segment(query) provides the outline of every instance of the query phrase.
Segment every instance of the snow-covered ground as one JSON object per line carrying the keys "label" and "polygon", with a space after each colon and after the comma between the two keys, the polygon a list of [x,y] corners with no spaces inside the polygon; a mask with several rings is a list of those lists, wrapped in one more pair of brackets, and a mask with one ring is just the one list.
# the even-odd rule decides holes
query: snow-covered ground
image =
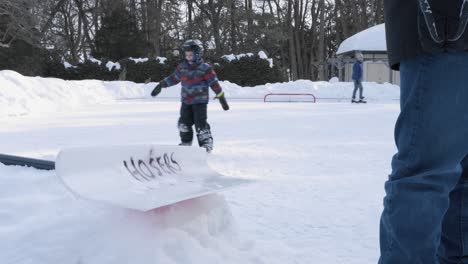
{"label": "snow-covered ground", "polygon": [[[215,150],[209,158],[209,164],[213,169],[226,175],[255,180],[253,184],[153,212],[141,213],[77,199],[64,188],[54,173],[27,168],[0,166],[0,263],[42,264],[69,263],[77,264],[128,263],[333,263],[359,264],[378,262],[378,225],[383,195],[383,184],[390,170],[390,159],[395,150],[393,139],[393,127],[399,110],[397,86],[364,83],[370,104],[356,104],[320,100],[316,103],[263,103],[261,99],[266,92],[315,91],[318,97],[330,94],[344,99],[349,93],[352,83],[316,83],[301,81],[294,83],[274,84],[258,87],[242,88],[223,82],[229,96],[241,99],[231,101],[231,110],[225,113],[217,102],[212,102],[209,107],[209,119],[215,139]],[[166,90],[161,94],[167,100],[146,98],[152,85],[137,85],[125,82],[104,83],[97,81],[66,82],[55,79],[27,78],[5,71],[0,73],[0,138],[1,152],[53,160],[59,149],[68,146],[144,143],[176,144],[179,140],[176,125],[178,115],[177,88]],[[242,100],[242,96],[260,99],[251,101]],[[124,98],[144,98],[132,100],[116,100]]]}
{"label": "snow-covered ground", "polygon": [[[48,112],[67,111],[81,107],[103,103],[108,103],[124,99],[151,99],[150,93],[157,83],[139,84],[125,81],[105,82],[93,80],[77,81],[66,81],[50,78],[24,77],[13,71],[0,71],[0,116],[35,115]],[[253,87],[242,87],[227,81],[220,82],[229,100],[252,101],[263,101],[265,95],[273,93],[312,94],[319,102],[342,101],[349,101],[353,88],[353,84],[333,81],[329,82],[312,82],[305,79],[293,82],[269,84]],[[399,97],[399,87],[391,84],[364,83],[366,99],[375,102],[395,102]],[[156,100],[177,100],[180,96],[180,84],[163,90]],[[310,97],[305,96],[293,98],[288,96],[270,98],[269,100],[283,100],[298,99],[311,101]]]}

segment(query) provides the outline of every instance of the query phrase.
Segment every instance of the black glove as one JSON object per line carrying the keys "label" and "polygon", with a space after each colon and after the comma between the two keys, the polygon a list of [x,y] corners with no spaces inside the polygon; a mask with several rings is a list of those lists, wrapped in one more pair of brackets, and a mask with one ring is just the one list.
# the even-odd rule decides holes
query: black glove
{"label": "black glove", "polygon": [[153,90],[151,93],[152,98],[153,97],[155,97],[161,92],[162,86],[160,82]]}
{"label": "black glove", "polygon": [[217,95],[216,96],[214,99],[219,99],[220,103],[222,107],[225,111],[229,110],[229,106],[224,95],[224,91],[223,91]]}

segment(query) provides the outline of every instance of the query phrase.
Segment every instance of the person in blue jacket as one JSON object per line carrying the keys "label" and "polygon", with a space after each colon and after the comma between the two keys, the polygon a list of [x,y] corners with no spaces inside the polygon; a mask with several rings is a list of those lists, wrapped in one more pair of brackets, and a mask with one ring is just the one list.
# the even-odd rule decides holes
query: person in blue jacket
{"label": "person in blue jacket", "polygon": [[[354,64],[353,65],[353,69],[352,78],[354,82],[354,88],[352,98],[352,103],[365,103],[363,93],[363,87],[362,83],[363,75],[363,55],[361,52],[357,52],[356,55],[356,60]],[[356,93],[359,88],[359,100],[356,100]]]}

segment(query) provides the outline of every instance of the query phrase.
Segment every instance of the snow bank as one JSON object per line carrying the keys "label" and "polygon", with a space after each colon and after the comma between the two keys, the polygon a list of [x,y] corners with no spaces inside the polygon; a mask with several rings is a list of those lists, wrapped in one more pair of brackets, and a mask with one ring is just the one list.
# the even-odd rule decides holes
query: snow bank
{"label": "snow bank", "polygon": [[[157,83],[139,84],[126,81],[105,82],[96,80],[66,81],[59,79],[35,77],[26,77],[12,71],[0,71],[0,116],[11,115],[23,115],[44,112],[65,111],[72,108],[81,107],[92,104],[100,104],[122,99],[151,98],[150,93]],[[228,98],[241,100],[245,99],[262,101],[265,95],[271,93],[312,93],[319,101],[349,99],[354,88],[353,83],[335,82],[313,82],[306,79],[292,82],[268,84],[254,87],[242,87],[228,81],[220,82]],[[364,93],[367,99],[377,101],[388,101],[399,100],[399,86],[390,84],[364,83]],[[158,97],[167,99],[180,100],[180,85],[164,89]]]}
{"label": "snow bank", "polygon": [[95,80],[73,81],[67,81],[53,78],[25,77],[13,71],[0,71],[0,116],[11,115],[22,115],[47,112],[63,111],[92,104],[99,104],[113,101],[120,98],[142,97],[142,89],[138,89],[139,85],[132,82],[104,82]]}
{"label": "snow bank", "polygon": [[[302,94],[312,94],[317,98],[318,102],[329,100],[344,100],[350,99],[354,88],[354,84],[350,82],[313,82],[309,80],[300,80],[291,82],[269,84],[252,87],[242,87],[228,81],[219,82],[226,93],[226,98],[237,99],[250,99],[263,100],[264,96],[271,93]],[[369,100],[382,102],[389,101],[394,101],[399,99],[399,86],[387,83],[381,84],[370,82],[364,82],[364,96]],[[163,90],[159,96],[161,98],[174,98],[180,96],[180,84]]]}

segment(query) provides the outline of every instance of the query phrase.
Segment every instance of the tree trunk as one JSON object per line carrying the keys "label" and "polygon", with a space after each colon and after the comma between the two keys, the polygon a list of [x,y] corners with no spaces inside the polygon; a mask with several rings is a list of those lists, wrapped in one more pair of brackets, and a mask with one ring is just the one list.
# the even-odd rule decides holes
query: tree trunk
{"label": "tree trunk", "polygon": [[230,29],[231,51],[234,53],[238,52],[237,51],[237,40],[236,23],[237,25],[236,16],[236,0],[231,0],[230,15],[231,20],[230,23]]}
{"label": "tree trunk", "polygon": [[83,9],[83,5],[82,0],[75,0],[75,2],[79,11],[79,15],[80,19],[83,23],[83,29],[86,41],[89,46],[91,53],[94,53],[95,51],[94,43],[89,33],[89,25],[88,20],[85,13]]}
{"label": "tree trunk", "polygon": [[67,41],[67,45],[70,52],[71,61],[69,61],[73,64],[77,64],[78,62],[78,58],[76,45],[75,36],[75,32],[73,27],[73,23],[70,12],[68,7],[64,7],[66,8],[63,8],[63,14],[64,22],[65,36]]}
{"label": "tree trunk", "polygon": [[130,12],[132,18],[136,23],[137,14],[136,9],[137,11],[136,5],[136,1],[134,0],[129,0]]}
{"label": "tree trunk", "polygon": [[67,0],[60,0],[56,5],[51,12],[47,21],[41,29],[41,33],[45,33],[45,31],[49,29],[52,23],[53,19],[58,11],[59,11],[61,7]]}
{"label": "tree trunk", "polygon": [[222,51],[221,44],[220,25],[219,18],[218,16],[214,16],[212,20],[213,33],[216,49],[215,47],[216,55],[221,55]]}
{"label": "tree trunk", "polygon": [[[268,1],[268,5],[270,10],[270,14],[273,15],[274,13],[273,8],[271,2],[271,0],[266,0]],[[278,21],[280,19],[278,16]]]}
{"label": "tree trunk", "polygon": [[93,18],[94,32],[97,32],[99,29],[99,24],[100,10],[99,4],[100,2],[99,0],[95,0],[94,8],[93,13]]}
{"label": "tree trunk", "polygon": [[297,80],[298,78],[298,71],[297,66],[296,53],[294,39],[294,31],[292,23],[292,1],[294,0],[288,0],[288,6],[286,23],[288,34],[289,49],[290,63],[291,67],[290,69],[290,73],[292,80]]}
{"label": "tree trunk", "polygon": [[254,41],[255,37],[253,34],[253,14],[254,14],[252,6],[252,0],[246,0],[246,4],[247,24],[247,39],[246,41],[247,47],[252,47],[255,45]]}
{"label": "tree trunk", "polygon": [[302,21],[301,17],[301,12],[299,6],[299,1],[301,0],[295,0],[294,3],[294,35],[294,39],[296,55],[297,65],[297,78],[300,79],[304,78],[304,71],[303,58],[301,44],[300,32],[301,26],[300,22]]}
{"label": "tree trunk", "polygon": [[148,0],[147,4],[148,12],[148,30],[149,40],[152,48],[150,53],[152,57],[160,56],[161,52],[160,44],[161,40],[161,17],[162,7],[164,0]]}
{"label": "tree trunk", "polygon": [[188,39],[192,39],[193,37],[193,20],[192,16],[193,12],[193,4],[192,0],[187,0],[188,12],[188,19],[187,24],[188,22],[187,29],[187,35]]}
{"label": "tree trunk", "polygon": [[[149,38],[148,19],[148,5],[147,0],[141,0],[141,5],[142,23],[142,28],[145,38],[145,39],[149,44]],[[149,53],[148,55],[150,55]]]}
{"label": "tree trunk", "polygon": [[157,56],[161,56],[161,38],[162,14],[162,8],[164,1],[165,0],[156,0],[157,5],[156,8],[156,19],[155,24],[156,22],[155,33],[155,42],[154,40],[155,46],[155,55]]}
{"label": "tree trunk", "polygon": [[325,57],[325,7],[324,0],[320,0],[319,4],[320,16],[320,24],[319,41],[318,60],[319,64],[318,71],[318,77],[321,81],[325,80]]}
{"label": "tree trunk", "polygon": [[221,35],[220,31],[221,27],[220,20],[221,22],[221,12],[224,5],[224,0],[216,0],[216,4],[213,0],[208,0],[208,7],[205,6],[203,0],[199,3],[197,0],[193,0],[198,7],[208,18],[211,23],[213,36],[215,44],[215,55],[221,55],[223,50],[222,47]]}
{"label": "tree trunk", "polygon": [[339,10],[337,12],[339,16],[337,19],[337,23],[341,26],[341,28],[343,35],[343,40],[349,37],[351,34],[349,30],[349,23],[352,21],[349,21],[348,17],[345,13],[344,11],[345,7],[342,2],[342,0],[335,0],[337,10]]}

